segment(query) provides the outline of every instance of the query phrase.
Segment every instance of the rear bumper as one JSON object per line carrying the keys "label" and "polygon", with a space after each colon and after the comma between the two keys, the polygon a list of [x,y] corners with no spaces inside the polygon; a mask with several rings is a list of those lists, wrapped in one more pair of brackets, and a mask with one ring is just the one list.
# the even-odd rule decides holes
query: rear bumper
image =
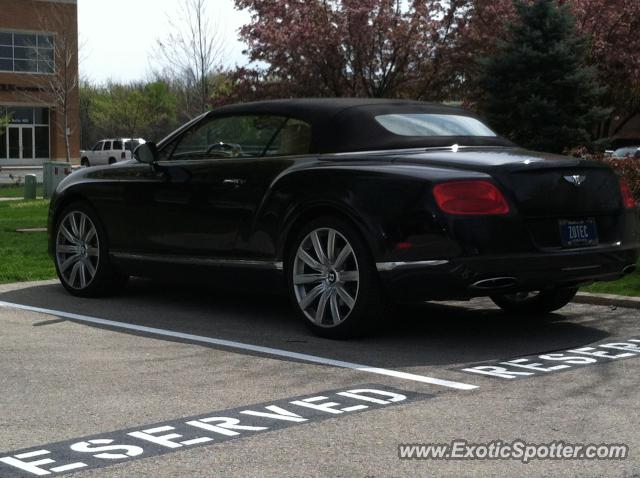
{"label": "rear bumper", "polygon": [[394,300],[405,302],[428,300],[461,299],[528,290],[541,290],[554,287],[574,287],[597,281],[607,281],[619,279],[629,272],[629,266],[635,266],[639,256],[640,250],[637,246],[624,248],[615,246],[548,253],[482,256],[445,260],[378,264],[378,269],[385,288]]}

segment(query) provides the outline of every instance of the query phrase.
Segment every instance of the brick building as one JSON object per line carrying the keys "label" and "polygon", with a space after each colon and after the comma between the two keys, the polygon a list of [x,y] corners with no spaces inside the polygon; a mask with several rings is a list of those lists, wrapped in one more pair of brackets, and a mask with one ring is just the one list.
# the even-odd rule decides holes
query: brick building
{"label": "brick building", "polygon": [[0,167],[41,165],[46,160],[67,160],[67,144],[64,134],[68,135],[70,156],[75,162],[79,156],[80,141],[78,71],[78,45],[77,0],[0,0]]}

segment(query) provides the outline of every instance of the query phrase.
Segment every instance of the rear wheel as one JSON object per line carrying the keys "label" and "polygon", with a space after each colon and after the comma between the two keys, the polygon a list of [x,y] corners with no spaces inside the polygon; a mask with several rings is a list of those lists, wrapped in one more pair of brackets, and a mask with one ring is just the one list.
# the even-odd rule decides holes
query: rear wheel
{"label": "rear wheel", "polygon": [[506,311],[514,313],[523,314],[550,313],[563,307],[573,299],[579,288],[558,288],[541,291],[534,291],[491,296],[492,301],[501,308]]}
{"label": "rear wheel", "polygon": [[341,339],[359,335],[374,328],[382,311],[383,305],[382,293],[374,263],[366,246],[355,227],[345,220],[328,216],[312,221],[299,231],[289,251],[286,270],[290,295],[295,308],[307,326],[317,335],[328,338]]}
{"label": "rear wheel", "polygon": [[103,296],[114,292],[122,287],[127,281],[127,276],[120,273],[111,265],[108,255],[108,248],[106,235],[97,215],[88,203],[82,202],[76,202],[65,208],[56,224],[55,235],[55,265],[58,276],[63,286],[73,295],[84,297],[92,297]]}
{"label": "rear wheel", "polygon": [[117,162],[115,158],[109,158],[108,163],[110,165],[112,165],[116,163]]}

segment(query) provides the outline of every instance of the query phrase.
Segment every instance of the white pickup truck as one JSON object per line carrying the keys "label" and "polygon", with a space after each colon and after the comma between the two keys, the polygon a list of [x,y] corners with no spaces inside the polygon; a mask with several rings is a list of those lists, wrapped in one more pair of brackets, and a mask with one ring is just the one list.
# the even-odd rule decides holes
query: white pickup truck
{"label": "white pickup truck", "polygon": [[100,141],[90,150],[81,152],[81,165],[87,167],[91,166],[113,164],[117,162],[132,159],[133,152],[137,146],[146,142],[144,139],[140,138],[130,139],[132,138],[120,138],[116,139],[105,139]]}

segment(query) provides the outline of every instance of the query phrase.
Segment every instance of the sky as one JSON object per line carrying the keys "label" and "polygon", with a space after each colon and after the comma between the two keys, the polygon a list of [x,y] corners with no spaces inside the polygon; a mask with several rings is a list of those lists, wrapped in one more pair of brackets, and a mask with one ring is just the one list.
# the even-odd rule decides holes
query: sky
{"label": "sky", "polygon": [[[166,36],[168,24],[168,16],[176,14],[181,0],[111,0],[104,2],[93,0],[79,0],[79,33],[81,45],[80,63],[81,76],[93,82],[103,83],[108,80],[121,81],[143,80],[149,75],[153,61],[153,50],[158,38]],[[248,13],[235,10],[233,0],[207,0],[209,13],[225,31],[227,53],[226,58],[226,65],[246,64],[247,60],[242,54],[244,46],[238,39],[237,30],[249,20]]]}

